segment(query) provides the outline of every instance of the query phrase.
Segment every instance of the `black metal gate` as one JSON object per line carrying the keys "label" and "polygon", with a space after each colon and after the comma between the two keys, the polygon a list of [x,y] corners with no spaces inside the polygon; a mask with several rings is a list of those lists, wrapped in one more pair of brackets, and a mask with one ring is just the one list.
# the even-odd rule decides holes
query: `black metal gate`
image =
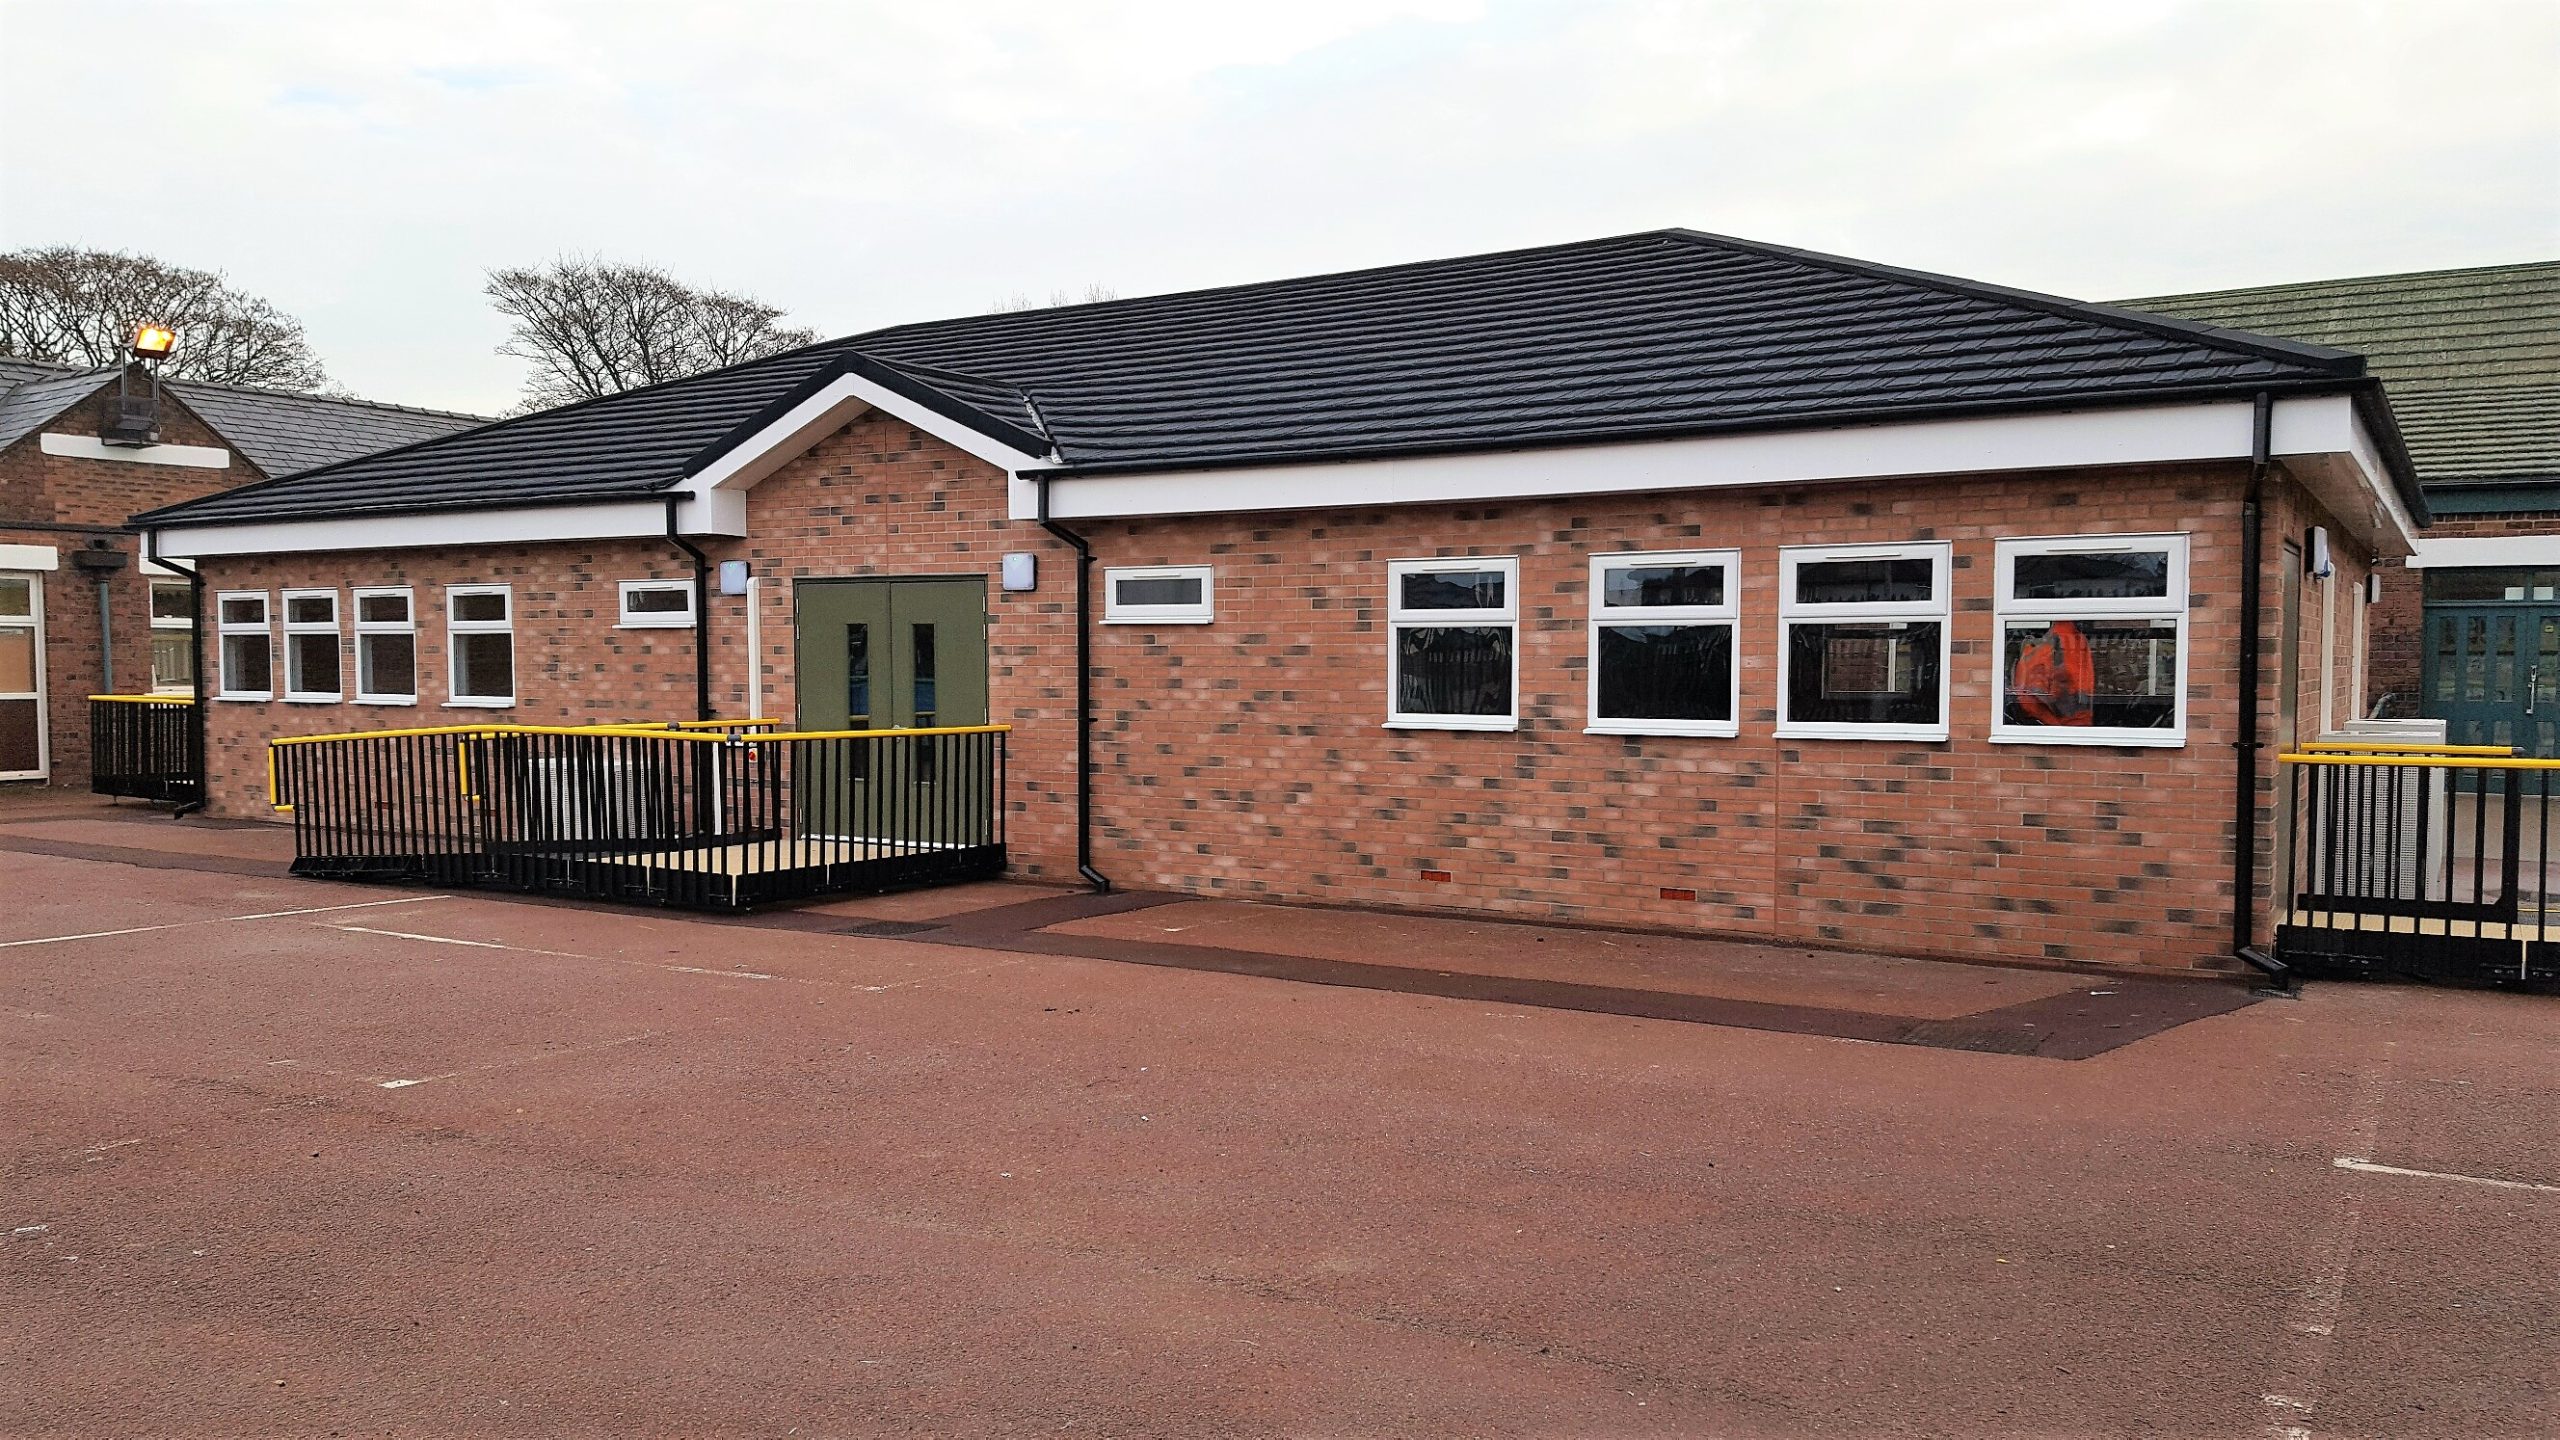
{"label": "black metal gate", "polygon": [[2290,832],[2276,941],[2280,958],[2311,971],[2505,983],[2560,980],[2560,937],[2551,928],[2550,848],[2552,777],[2560,761],[2520,759],[2493,747],[2444,747],[2335,746],[2281,757],[2292,770]]}

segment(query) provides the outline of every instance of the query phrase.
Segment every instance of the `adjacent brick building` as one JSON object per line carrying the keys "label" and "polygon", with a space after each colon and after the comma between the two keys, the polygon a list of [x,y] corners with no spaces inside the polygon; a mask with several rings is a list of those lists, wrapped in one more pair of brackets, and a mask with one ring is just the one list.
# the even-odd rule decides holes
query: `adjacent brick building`
{"label": "adjacent brick building", "polygon": [[2560,755],[2560,261],[2307,282],[2126,301],[2127,306],[2259,333],[2285,336],[2355,351],[2385,380],[2433,519],[2414,556],[2385,567],[2372,613],[2366,677],[2350,712],[2445,718],[2455,743],[2501,743],[2544,758]]}
{"label": "adjacent brick building", "polygon": [[148,376],[0,357],[0,780],[88,784],[89,694],[105,690],[182,693],[193,688],[191,585],[179,571],[154,565],[140,553],[126,518],[138,512],[476,425],[475,417],[197,382],[171,382],[155,391]]}
{"label": "adjacent brick building", "polygon": [[[2262,892],[2274,854],[2272,761],[2260,764],[2250,836],[2238,830],[2235,750],[2252,724],[2263,757],[2355,690],[2353,634],[2303,589],[2304,564],[2324,553],[2349,591],[2421,523],[2386,407],[2352,355],[1680,231],[1575,246],[878,333],[466,434],[143,518],[236,611],[209,643],[353,677],[331,696],[277,683],[210,706],[212,800],[222,814],[259,814],[271,737],[472,720],[581,722],[690,715],[703,660],[712,710],[828,725],[902,715],[880,692],[896,627],[846,625],[832,604],[867,580],[983,593],[986,718],[1012,724],[1011,854],[1026,876],[1077,874],[1077,544],[1092,550],[1092,864],[1127,886],[1675,928],[1917,953],[2193,967],[2232,964],[2235,870]],[[2245,556],[2256,547],[2261,683],[2243,693]],[[696,550],[755,579],[695,606]],[[940,635],[945,695],[970,636]],[[2239,922],[2264,938],[2262,895]]]}

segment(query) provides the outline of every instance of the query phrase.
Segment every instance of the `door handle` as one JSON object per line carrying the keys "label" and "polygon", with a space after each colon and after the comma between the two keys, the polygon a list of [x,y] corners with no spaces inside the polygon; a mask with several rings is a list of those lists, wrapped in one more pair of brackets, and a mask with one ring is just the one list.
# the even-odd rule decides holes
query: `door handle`
{"label": "door handle", "polygon": [[2535,706],[2538,699],[2540,667],[2538,663],[2529,667],[2527,689],[2523,713],[2527,716],[2532,716],[2535,712]]}

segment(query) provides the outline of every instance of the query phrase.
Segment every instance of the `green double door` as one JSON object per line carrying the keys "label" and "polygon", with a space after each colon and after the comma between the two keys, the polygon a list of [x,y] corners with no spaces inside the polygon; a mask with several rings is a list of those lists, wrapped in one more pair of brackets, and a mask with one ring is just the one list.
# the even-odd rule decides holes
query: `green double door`
{"label": "green double door", "polygon": [[[979,578],[802,580],[795,587],[797,728],[804,731],[899,730],[986,725],[988,718],[985,581]],[[805,753],[798,783],[805,827],[813,834],[939,844],[969,843],[954,818],[981,813],[989,780],[960,739],[921,738],[880,742],[843,742]]]}
{"label": "green double door", "polygon": [[2449,744],[2516,746],[2523,755],[2545,758],[2560,755],[2560,605],[2499,605],[2431,604],[2426,608],[2422,713],[2447,720]]}

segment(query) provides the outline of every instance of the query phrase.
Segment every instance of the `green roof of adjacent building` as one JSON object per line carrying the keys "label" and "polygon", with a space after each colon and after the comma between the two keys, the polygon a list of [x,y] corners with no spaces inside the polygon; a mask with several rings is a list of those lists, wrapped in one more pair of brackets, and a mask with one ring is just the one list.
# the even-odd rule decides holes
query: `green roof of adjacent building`
{"label": "green roof of adjacent building", "polygon": [[2560,482],[2560,260],[2332,280],[2126,300],[2120,306],[2233,329],[2324,344],[2365,355],[2370,373],[2381,377],[2422,484],[2473,485],[2501,482]]}

